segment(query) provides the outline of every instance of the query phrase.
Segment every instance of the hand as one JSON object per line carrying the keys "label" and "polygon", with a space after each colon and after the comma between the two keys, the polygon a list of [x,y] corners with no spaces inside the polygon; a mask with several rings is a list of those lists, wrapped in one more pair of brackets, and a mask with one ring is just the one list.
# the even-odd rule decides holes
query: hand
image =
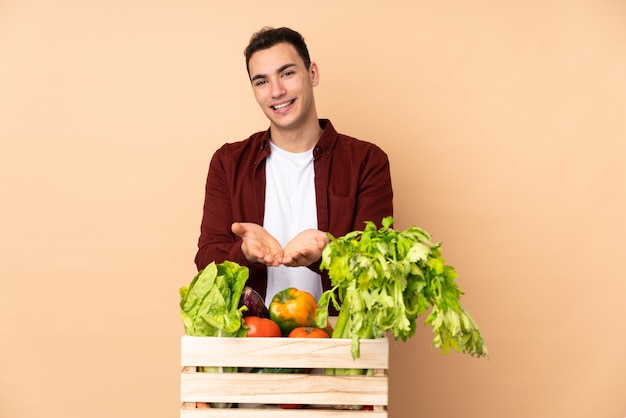
{"label": "hand", "polygon": [[301,232],[292,239],[285,247],[281,263],[287,266],[295,267],[300,266],[308,266],[321,258],[322,250],[329,241],[329,239],[325,233],[319,230],[313,229],[308,229]]}
{"label": "hand", "polygon": [[271,266],[279,266],[283,257],[283,251],[282,247],[276,239],[271,235],[261,226],[253,223],[236,222],[231,225],[231,229],[233,233],[242,238],[242,250],[245,257],[251,262],[256,262]]}

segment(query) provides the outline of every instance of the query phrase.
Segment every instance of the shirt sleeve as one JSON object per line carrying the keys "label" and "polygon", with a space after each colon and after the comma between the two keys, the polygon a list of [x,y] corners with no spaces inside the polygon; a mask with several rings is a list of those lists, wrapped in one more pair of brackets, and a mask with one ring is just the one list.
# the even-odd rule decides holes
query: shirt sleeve
{"label": "shirt sleeve", "polygon": [[244,257],[241,247],[241,240],[232,233],[231,228],[233,222],[232,207],[232,192],[229,186],[229,180],[224,162],[224,152],[221,148],[212,157],[208,172],[205,190],[205,197],[197,253],[194,261],[199,271],[212,262],[221,263],[227,260],[235,262],[241,265],[249,265],[248,260]]}
{"label": "shirt sleeve", "polygon": [[393,216],[393,194],[390,170],[390,165],[388,157],[380,148],[374,146],[368,154],[360,174],[358,190],[356,197],[356,202],[354,218],[354,223],[351,230],[363,230],[366,221],[373,221],[378,227],[382,227],[382,218],[389,216]]}

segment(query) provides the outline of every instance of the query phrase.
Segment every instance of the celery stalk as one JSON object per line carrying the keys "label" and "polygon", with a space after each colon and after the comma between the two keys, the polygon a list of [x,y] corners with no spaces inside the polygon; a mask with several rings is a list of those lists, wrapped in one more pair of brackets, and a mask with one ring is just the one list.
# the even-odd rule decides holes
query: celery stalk
{"label": "celery stalk", "polygon": [[[475,321],[461,305],[460,298],[463,293],[456,283],[457,274],[453,267],[446,264],[441,255],[441,245],[432,243],[430,235],[425,231],[414,226],[404,231],[393,230],[393,217],[385,217],[379,230],[372,221],[366,222],[364,230],[350,232],[342,237],[336,238],[329,234],[330,241],[323,250],[320,269],[327,270],[333,288],[323,293],[319,303],[318,324],[328,315],[328,307],[331,302],[339,311],[338,323],[332,337],[352,339],[352,357],[359,358],[360,339],[383,337],[385,332],[390,331],[394,339],[404,341],[415,334],[417,317],[433,308],[425,323],[431,326],[434,334],[433,345],[446,353],[451,347],[460,352],[479,357],[488,357],[487,348]],[[351,369],[342,370],[334,369],[333,374],[358,373]],[[339,302],[335,296],[335,291],[339,296]]]}

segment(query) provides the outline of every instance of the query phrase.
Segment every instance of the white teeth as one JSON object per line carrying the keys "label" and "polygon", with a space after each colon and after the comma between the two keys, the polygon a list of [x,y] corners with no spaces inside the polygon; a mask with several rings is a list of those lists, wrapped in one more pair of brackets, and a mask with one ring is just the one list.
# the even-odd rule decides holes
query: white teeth
{"label": "white teeth", "polygon": [[293,102],[291,101],[289,102],[283,103],[278,105],[274,105],[273,107],[275,110],[279,110],[288,106]]}

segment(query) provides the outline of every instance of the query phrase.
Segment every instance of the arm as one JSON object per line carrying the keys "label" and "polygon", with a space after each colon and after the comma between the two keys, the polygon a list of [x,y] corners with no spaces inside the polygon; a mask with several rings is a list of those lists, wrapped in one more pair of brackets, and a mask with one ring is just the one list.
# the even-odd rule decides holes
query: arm
{"label": "arm", "polygon": [[389,216],[393,216],[393,193],[390,170],[390,165],[388,157],[382,150],[377,147],[373,147],[368,153],[363,168],[359,177],[359,183],[356,201],[353,225],[351,230],[363,230],[366,221],[373,221],[378,227],[382,227],[382,218]]}
{"label": "arm", "polygon": [[254,191],[259,187],[253,182],[258,181],[253,172],[246,171],[244,167],[252,165],[247,161],[241,161],[250,155],[247,148],[242,148],[244,142],[234,145],[225,145],[216,151],[210,163],[206,184],[204,206],[198,250],[195,260],[199,270],[212,262],[218,263],[229,260],[258,271],[268,265],[277,266],[282,258],[283,250],[279,243],[258,223],[260,214],[258,205],[264,203],[256,201]]}
{"label": "arm", "polygon": [[[346,151],[342,154],[344,161],[334,161],[329,180],[331,187],[328,196],[329,205],[328,232],[335,237],[342,236],[354,230],[363,230],[366,221],[372,221],[380,227],[384,217],[393,216],[393,192],[391,180],[389,159],[385,153],[378,147],[370,145],[362,153]],[[331,283],[327,271],[320,271],[319,260],[308,267],[321,274],[324,290],[331,289]],[[347,159],[349,164],[344,163]]]}
{"label": "arm", "polygon": [[[329,204],[328,223],[323,223],[321,229],[327,227],[327,231],[334,236],[338,237],[354,230],[363,230],[366,221],[372,221],[380,227],[384,217],[393,216],[393,194],[390,171],[390,164],[387,156],[379,147],[366,143],[358,142],[351,152],[343,152],[344,158],[336,160],[329,173],[329,186],[326,190]],[[298,265],[306,266],[319,273],[319,262],[323,248],[329,241],[325,231],[310,230],[304,231],[285,246],[285,257],[283,263],[292,266]]]}
{"label": "arm", "polygon": [[221,148],[214,154],[209,167],[205,190],[205,197],[197,252],[194,260],[199,271],[212,262],[220,263],[226,260],[232,261],[242,265],[247,265],[247,261],[241,249],[241,240],[230,230],[233,223],[232,178],[225,163],[224,148]]}

